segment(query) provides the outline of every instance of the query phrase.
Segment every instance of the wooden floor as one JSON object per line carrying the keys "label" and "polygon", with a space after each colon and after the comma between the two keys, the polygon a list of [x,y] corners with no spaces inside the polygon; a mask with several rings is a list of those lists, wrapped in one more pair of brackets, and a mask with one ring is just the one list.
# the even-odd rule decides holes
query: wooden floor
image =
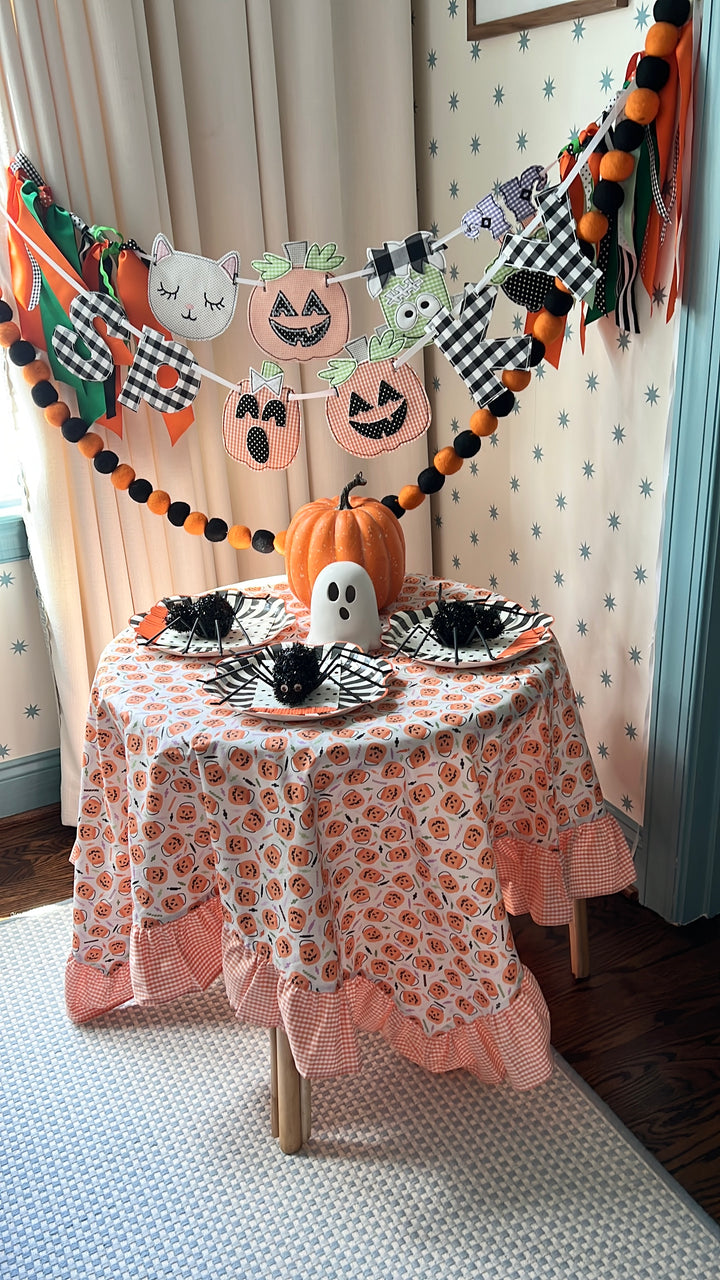
{"label": "wooden floor", "polygon": [[[716,1221],[720,1223],[720,917],[681,928],[670,926],[629,898],[619,895],[588,904],[592,977],[577,983],[570,974],[567,930],[540,928],[527,917],[516,918],[514,928],[521,958],[537,976],[551,1012],[553,1045],[612,1110]],[[74,832],[60,825],[58,810],[0,820],[0,916],[69,898],[72,891],[72,871],[68,859]]]}

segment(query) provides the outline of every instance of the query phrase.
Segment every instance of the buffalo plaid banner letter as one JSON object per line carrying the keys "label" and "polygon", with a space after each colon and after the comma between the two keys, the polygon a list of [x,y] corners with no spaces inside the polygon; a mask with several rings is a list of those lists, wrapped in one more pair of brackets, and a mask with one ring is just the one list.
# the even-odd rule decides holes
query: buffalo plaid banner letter
{"label": "buffalo plaid banner letter", "polygon": [[[99,317],[106,323],[108,336],[128,340],[132,336],[125,313],[117,300],[93,291],[88,294],[78,294],[73,300],[69,309],[69,316],[75,331],[58,324],[52,333],[52,345],[58,360],[74,375],[84,381],[104,382],[113,372],[114,363],[112,354],[106,343],[94,327],[93,321]],[[89,351],[89,355],[81,355],[76,348],[78,337]]]}
{"label": "buffalo plaid banner letter", "polygon": [[[172,340],[168,340],[150,326],[145,326],[128,376],[118,398],[118,402],[136,413],[141,399],[145,399],[150,406],[164,413],[175,413],[190,405],[197,396],[201,383],[196,361],[186,347]],[[168,365],[179,374],[175,385],[171,387],[161,387],[157,379],[157,373],[162,365]]]}
{"label": "buffalo plaid banner letter", "polygon": [[536,198],[547,231],[548,241],[542,242],[522,234],[509,236],[503,244],[502,253],[504,265],[519,269],[527,269],[557,276],[574,295],[581,297],[588,293],[601,278],[601,271],[584,256],[578,240],[567,193],[561,193],[554,187],[538,194]]}
{"label": "buffalo plaid banner letter", "polygon": [[457,318],[444,308],[428,322],[427,331],[467,386],[472,396],[481,409],[505,392],[505,387],[493,371],[509,368],[526,369],[530,366],[532,335],[485,340],[485,336],[494,308],[497,292],[495,287],[486,288],[479,294],[473,292],[472,286],[466,286],[461,312]]}

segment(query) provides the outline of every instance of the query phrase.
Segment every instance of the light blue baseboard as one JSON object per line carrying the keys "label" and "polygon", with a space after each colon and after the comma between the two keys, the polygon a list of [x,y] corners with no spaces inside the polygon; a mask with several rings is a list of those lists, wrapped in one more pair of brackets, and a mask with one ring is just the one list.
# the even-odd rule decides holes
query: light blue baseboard
{"label": "light blue baseboard", "polygon": [[635,859],[643,846],[643,828],[622,810],[606,801],[606,807],[619,824]]}
{"label": "light blue baseboard", "polygon": [[0,760],[0,818],[22,813],[60,803],[60,755],[59,748],[12,760]]}
{"label": "light blue baseboard", "polygon": [[4,514],[0,510],[0,564],[29,558],[29,550],[23,517],[14,514],[8,515]]}

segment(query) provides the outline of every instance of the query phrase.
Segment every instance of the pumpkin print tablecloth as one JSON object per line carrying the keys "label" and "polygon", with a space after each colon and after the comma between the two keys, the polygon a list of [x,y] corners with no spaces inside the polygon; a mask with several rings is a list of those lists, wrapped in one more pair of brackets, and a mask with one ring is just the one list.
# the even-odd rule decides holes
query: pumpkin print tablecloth
{"label": "pumpkin print tablecloth", "polygon": [[[434,1072],[465,1067],[484,1080],[531,1088],[551,1074],[548,1012],[534,976],[518,961],[507,913],[530,912],[539,924],[568,923],[574,898],[612,893],[631,883],[635,872],[622,831],[604,807],[563,657],[555,639],[514,660],[478,670],[440,670],[403,656],[395,657],[387,697],[373,707],[313,723],[270,722],[235,710],[202,684],[213,672],[212,662],[170,657],[140,644],[128,629],[104,650],[94,681],[87,720],[78,832],[75,846],[74,931],[66,978],[67,1011],[75,1021],[86,1021],[130,999],[153,1004],[206,987],[222,973],[230,1002],[243,1022],[285,1028],[300,1072],[314,1079],[359,1070],[356,1029],[378,1030],[403,1054]],[[397,608],[420,607],[436,597],[437,580],[407,576]],[[283,584],[271,588],[285,597],[300,637],[307,632],[308,614]],[[460,598],[472,589],[447,583],[443,590]]]}

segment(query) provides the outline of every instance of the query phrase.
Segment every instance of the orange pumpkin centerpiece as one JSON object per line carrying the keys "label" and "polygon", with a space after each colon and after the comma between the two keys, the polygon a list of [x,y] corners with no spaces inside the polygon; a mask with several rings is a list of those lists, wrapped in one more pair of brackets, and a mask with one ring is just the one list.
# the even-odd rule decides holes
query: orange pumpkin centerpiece
{"label": "orange pumpkin centerpiece", "polygon": [[405,576],[405,541],[399,521],[387,507],[375,499],[350,496],[351,490],[367,482],[359,472],[344,488],[339,497],[318,499],[302,506],[292,519],[286,534],[285,555],[288,582],[293,593],[309,608],[315,579],[323,568],[338,561],[350,561],[362,566],[372,579],[379,611],[388,606],[397,598]]}
{"label": "orange pumpkin centerpiece", "polygon": [[344,262],[334,243],[308,246],[306,240],[285,244],[286,257],[265,252],[262,260],[252,262],[262,281],[251,292],[248,305],[248,325],[255,342],[274,359],[279,361],[325,359],[339,352],[347,341],[350,330],[350,315],[348,298],[341,284],[337,283],[329,272]]}

